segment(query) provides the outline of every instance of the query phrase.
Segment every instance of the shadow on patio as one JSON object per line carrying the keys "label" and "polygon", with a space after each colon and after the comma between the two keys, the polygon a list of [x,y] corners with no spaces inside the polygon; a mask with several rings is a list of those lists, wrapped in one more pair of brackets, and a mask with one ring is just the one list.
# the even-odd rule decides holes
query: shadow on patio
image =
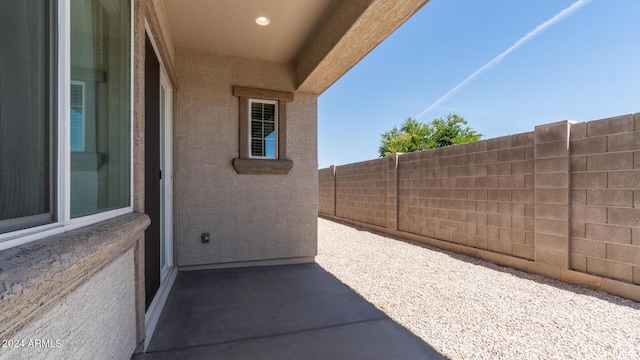
{"label": "shadow on patio", "polygon": [[179,273],[146,353],[133,355],[134,360],[155,359],[259,359],[439,359],[444,358],[430,346],[376,308],[317,264],[194,271]]}

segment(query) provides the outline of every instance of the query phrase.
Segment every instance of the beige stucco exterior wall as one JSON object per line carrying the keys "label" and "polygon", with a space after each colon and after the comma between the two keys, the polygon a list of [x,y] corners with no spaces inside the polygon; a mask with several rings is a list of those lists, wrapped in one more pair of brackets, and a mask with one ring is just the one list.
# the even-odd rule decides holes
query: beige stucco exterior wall
{"label": "beige stucco exterior wall", "polygon": [[22,342],[20,346],[0,349],[0,360],[33,359],[126,359],[130,357],[136,345],[135,289],[134,278],[134,250],[130,248],[127,252],[95,275],[91,280],[86,282],[44,316],[31,324],[24,330],[12,338]]}
{"label": "beige stucco exterior wall", "polygon": [[[178,48],[176,52],[176,70],[178,86],[174,124],[174,169],[175,237],[178,267],[226,263],[310,257],[316,256],[317,219],[317,95],[296,92],[294,101],[287,103],[287,158],[293,161],[293,169],[286,175],[238,175],[232,165],[232,159],[239,157],[239,99],[232,94],[233,85],[281,91],[294,92],[294,75],[290,65],[216,54],[197,50]],[[205,232],[211,233],[211,242],[203,245],[200,236]]]}

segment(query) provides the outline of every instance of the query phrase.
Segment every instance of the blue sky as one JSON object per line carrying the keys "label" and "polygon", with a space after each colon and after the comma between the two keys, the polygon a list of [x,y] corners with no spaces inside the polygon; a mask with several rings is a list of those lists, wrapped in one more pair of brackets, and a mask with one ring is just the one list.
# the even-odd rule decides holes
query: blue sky
{"label": "blue sky", "polygon": [[[577,2],[573,0],[432,0],[323,94],[319,97],[318,114],[318,160],[320,168],[376,158],[381,134],[410,117],[416,117],[464,80],[536,28]],[[585,2],[575,11],[517,48],[492,67],[478,75],[436,107],[418,119],[426,122],[453,112],[463,116],[471,126],[487,138],[532,131],[536,125],[565,120],[588,121],[640,111],[640,0],[580,0]]]}

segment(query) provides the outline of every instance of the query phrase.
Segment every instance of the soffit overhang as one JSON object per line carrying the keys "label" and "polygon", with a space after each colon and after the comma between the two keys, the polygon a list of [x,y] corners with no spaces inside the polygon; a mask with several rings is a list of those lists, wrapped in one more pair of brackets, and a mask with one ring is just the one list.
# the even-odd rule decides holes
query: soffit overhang
{"label": "soffit overhang", "polygon": [[[296,90],[319,94],[324,91],[425,4],[429,0],[163,0],[174,46],[205,50],[211,52],[290,64],[296,76]],[[259,16],[267,16],[272,22],[267,26],[258,26],[254,20]]]}

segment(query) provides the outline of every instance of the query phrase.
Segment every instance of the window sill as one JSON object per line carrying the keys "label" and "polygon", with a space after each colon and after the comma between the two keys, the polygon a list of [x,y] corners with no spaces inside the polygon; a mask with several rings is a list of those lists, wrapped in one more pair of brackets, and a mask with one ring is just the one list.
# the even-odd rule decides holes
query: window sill
{"label": "window sill", "polygon": [[38,319],[63,300],[82,284],[90,280],[92,276],[123,254],[144,236],[144,231],[149,224],[149,218],[144,214],[134,212],[81,228],[56,235],[0,252],[0,262],[3,266],[0,275],[0,296],[3,300],[0,304],[0,322],[4,325],[0,333],[0,338],[9,339],[14,337],[28,324]]}
{"label": "window sill", "polygon": [[253,159],[235,158],[233,161],[233,166],[238,174],[267,175],[287,175],[293,166],[293,161],[286,159],[269,160],[259,159]]}

